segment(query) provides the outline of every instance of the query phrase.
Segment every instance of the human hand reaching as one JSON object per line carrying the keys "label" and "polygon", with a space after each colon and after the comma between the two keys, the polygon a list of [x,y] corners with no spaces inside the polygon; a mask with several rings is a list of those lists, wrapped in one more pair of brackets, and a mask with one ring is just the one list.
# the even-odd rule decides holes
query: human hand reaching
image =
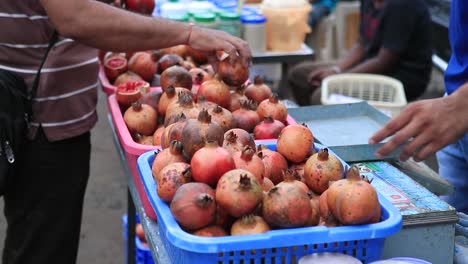
{"label": "human hand reaching", "polygon": [[448,97],[417,101],[408,105],[398,116],[394,118],[381,129],[374,134],[369,140],[369,144],[375,144],[390,136],[394,136],[376,151],[376,156],[381,158],[386,156],[394,150],[405,143],[409,142],[403,149],[399,156],[400,160],[405,161],[412,156],[415,161],[422,161],[443,147],[454,142],[464,134],[468,130],[468,126],[465,121],[467,112],[466,103],[462,97],[458,98],[453,95]]}
{"label": "human hand reaching", "polygon": [[[193,26],[187,42],[188,45],[194,49],[207,53],[210,63],[214,64],[218,61],[217,52],[223,51],[227,53],[232,64],[238,59],[245,68],[250,67],[252,57],[250,48],[247,42],[239,38],[233,36],[223,31]],[[216,68],[216,64],[212,66]]]}

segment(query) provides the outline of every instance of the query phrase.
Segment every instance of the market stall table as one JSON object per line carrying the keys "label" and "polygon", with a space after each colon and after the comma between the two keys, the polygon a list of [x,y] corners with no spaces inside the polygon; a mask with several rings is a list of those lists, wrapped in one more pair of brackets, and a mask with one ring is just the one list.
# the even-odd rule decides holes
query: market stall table
{"label": "market stall table", "polygon": [[139,215],[140,222],[143,226],[152,255],[156,263],[169,263],[169,258],[163,246],[160,236],[157,222],[150,219],[144,211],[142,203],[139,196],[128,165],[125,159],[125,155],[116,134],[110,115],[108,117],[109,125],[111,128],[115,145],[124,171],[124,175],[126,175],[128,188],[127,211],[128,218],[127,223],[127,264],[135,264],[135,229],[130,227],[134,227],[136,222],[136,212]]}

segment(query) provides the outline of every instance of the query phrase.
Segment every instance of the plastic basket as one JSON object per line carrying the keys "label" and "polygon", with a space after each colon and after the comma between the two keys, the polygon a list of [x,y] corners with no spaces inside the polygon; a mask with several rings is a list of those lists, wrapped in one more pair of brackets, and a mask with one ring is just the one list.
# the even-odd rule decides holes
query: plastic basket
{"label": "plastic basket", "polygon": [[[332,99],[334,95],[341,95],[367,101],[371,105],[375,107],[391,117],[395,116],[407,105],[407,101],[404,90],[403,85],[399,80],[386,76],[374,74],[361,74],[347,73],[329,76],[322,81],[321,92],[321,103],[325,105],[331,104],[342,103]],[[342,101],[346,103],[350,101]]]}
{"label": "plastic basket", "polygon": [[[151,251],[147,245],[146,247],[136,235],[135,237],[135,263],[138,264],[153,264],[155,263],[151,253]],[[125,259],[125,263],[128,263],[127,255],[127,246],[128,240],[127,242],[128,237],[127,234],[128,230],[128,226],[127,215],[123,215],[122,218],[123,235],[124,239],[124,247]],[[136,219],[136,223],[140,223],[137,217]]]}
{"label": "plastic basket", "polygon": [[[154,157],[154,152],[146,152],[138,158],[138,167],[147,192],[158,216],[158,227],[162,242],[172,263],[177,264],[182,264],[186,263],[197,264],[215,263],[220,264],[243,263],[297,263],[300,257],[317,252],[339,252],[351,255],[366,263],[380,259],[383,248],[385,237],[390,236],[400,230],[402,221],[401,213],[379,193],[379,199],[382,209],[382,219],[380,223],[357,226],[347,226],[328,228],[323,226],[307,227],[274,230],[261,234],[241,236],[209,237],[203,237],[192,235],[182,230],[174,218],[167,203],[159,199],[156,192],[156,184],[152,176],[151,167]],[[268,145],[268,147],[274,149],[275,145]]]}
{"label": "plastic basket", "polygon": [[[156,215],[149,201],[144,189],[143,184],[137,170],[137,160],[138,156],[145,152],[162,148],[159,146],[151,146],[140,144],[134,141],[124,121],[120,108],[114,93],[107,98],[109,112],[119,141],[125,154],[125,158],[140,198],[145,212],[151,220],[156,220]],[[151,88],[154,89],[161,89],[159,88]]]}

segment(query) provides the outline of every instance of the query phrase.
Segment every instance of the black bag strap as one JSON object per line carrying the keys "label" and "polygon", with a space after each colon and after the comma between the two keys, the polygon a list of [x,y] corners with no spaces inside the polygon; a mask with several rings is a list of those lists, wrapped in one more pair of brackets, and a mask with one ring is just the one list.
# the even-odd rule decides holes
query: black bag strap
{"label": "black bag strap", "polygon": [[49,53],[49,52],[58,39],[58,33],[55,29],[49,41],[49,43],[44,56],[41,62],[34,80],[32,88],[28,93],[28,94],[27,98],[30,102],[32,99],[36,94],[40,79],[40,74]]}

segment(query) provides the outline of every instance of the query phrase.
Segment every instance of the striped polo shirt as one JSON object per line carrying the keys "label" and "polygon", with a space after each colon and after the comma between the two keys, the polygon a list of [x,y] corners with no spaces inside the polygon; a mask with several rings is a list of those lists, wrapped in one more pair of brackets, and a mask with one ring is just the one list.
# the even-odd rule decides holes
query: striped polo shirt
{"label": "striped polo shirt", "polygon": [[[51,141],[61,140],[80,135],[90,130],[97,123],[96,103],[97,105],[98,67],[97,50],[79,43],[71,39],[60,37],[50,51],[41,73],[41,78],[33,105],[33,117],[31,129],[29,133],[30,137],[34,137],[38,127],[42,126],[47,137]],[[39,0],[23,0],[19,1],[0,1],[0,68],[14,72],[22,76],[29,87],[31,87],[41,61],[45,53],[50,38],[54,30],[50,21],[41,5]]]}

